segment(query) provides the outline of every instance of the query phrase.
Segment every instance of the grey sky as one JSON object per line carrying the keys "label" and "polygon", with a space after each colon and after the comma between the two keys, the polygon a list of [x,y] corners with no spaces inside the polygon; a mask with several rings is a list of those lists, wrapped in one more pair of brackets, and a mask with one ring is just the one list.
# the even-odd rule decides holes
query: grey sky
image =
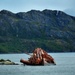
{"label": "grey sky", "polygon": [[75,16],[74,12],[75,14],[75,0],[0,0],[0,10],[6,9],[7,10],[11,11],[15,13],[20,12],[25,12],[29,11],[33,9],[38,10],[50,9],[51,10],[59,10],[64,11],[69,14],[72,15],[74,15]]}

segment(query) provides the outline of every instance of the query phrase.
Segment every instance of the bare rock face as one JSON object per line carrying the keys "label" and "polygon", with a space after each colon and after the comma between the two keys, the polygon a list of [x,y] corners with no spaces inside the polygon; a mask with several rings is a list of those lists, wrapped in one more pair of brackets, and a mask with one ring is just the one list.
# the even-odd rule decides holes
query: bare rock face
{"label": "bare rock face", "polygon": [[15,63],[8,59],[9,60],[0,59],[0,65],[17,65],[19,64]]}

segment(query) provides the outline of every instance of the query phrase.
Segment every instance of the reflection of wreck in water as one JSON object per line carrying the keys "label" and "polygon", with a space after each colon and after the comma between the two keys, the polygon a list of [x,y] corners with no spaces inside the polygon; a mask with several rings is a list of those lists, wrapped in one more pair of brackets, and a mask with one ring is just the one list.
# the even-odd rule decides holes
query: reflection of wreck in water
{"label": "reflection of wreck in water", "polygon": [[40,48],[36,48],[38,49],[35,49],[33,53],[29,59],[27,60],[21,59],[20,62],[27,65],[45,65],[47,63],[56,65],[56,64],[52,56],[51,56],[45,51]]}

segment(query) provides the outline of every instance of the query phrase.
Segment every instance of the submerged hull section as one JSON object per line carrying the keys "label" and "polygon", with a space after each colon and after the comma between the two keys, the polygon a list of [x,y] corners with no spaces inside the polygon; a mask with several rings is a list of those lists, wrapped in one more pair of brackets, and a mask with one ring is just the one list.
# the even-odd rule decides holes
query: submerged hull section
{"label": "submerged hull section", "polygon": [[43,63],[39,63],[39,64],[34,63],[34,64],[29,62],[29,61],[22,59],[19,61],[25,65],[30,65],[35,66],[42,65],[40,66],[45,65]]}

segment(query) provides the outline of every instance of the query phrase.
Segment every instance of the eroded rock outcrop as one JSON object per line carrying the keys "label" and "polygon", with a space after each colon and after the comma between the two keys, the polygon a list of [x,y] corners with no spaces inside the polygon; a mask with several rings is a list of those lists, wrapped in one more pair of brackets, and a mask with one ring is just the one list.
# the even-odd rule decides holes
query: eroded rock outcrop
{"label": "eroded rock outcrop", "polygon": [[6,59],[8,60],[0,59],[0,65],[17,65],[19,64],[11,61],[12,60]]}

